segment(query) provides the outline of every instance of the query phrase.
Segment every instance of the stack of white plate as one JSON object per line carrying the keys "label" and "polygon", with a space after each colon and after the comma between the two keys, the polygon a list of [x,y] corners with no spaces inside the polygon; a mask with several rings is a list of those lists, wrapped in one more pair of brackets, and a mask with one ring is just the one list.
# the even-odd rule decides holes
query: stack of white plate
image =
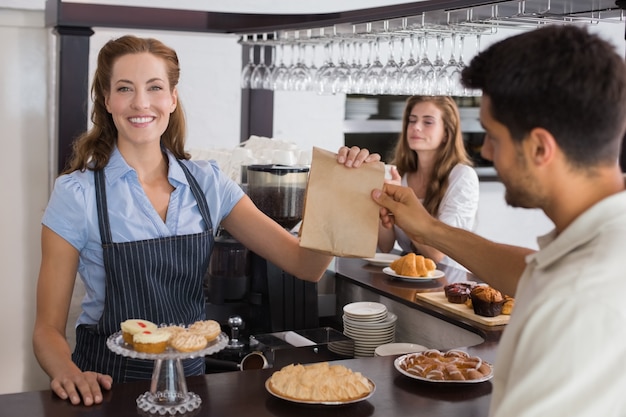
{"label": "stack of white plate", "polygon": [[345,115],[346,119],[352,119],[365,120],[369,118],[370,116],[378,113],[378,98],[354,97],[355,98],[350,97],[346,99],[346,104]]}
{"label": "stack of white plate", "polygon": [[344,313],[343,320],[344,334],[354,340],[354,357],[363,357],[374,356],[375,350],[378,346],[394,342],[395,338],[395,330],[397,318],[395,314],[388,312],[386,306],[380,303],[372,302],[356,302],[345,305],[343,309]]}

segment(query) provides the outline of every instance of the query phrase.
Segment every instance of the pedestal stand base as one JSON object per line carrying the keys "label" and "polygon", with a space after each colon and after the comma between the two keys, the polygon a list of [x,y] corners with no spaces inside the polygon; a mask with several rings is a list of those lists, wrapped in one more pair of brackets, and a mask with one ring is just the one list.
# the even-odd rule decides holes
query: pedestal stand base
{"label": "pedestal stand base", "polygon": [[160,393],[145,392],[137,398],[137,407],[147,413],[165,415],[167,414],[174,415],[178,413],[183,414],[194,410],[200,407],[202,401],[198,395],[192,392],[187,392],[184,397],[180,397],[180,402],[171,404],[163,402]]}
{"label": "pedestal stand base", "polygon": [[154,366],[151,381],[150,391],[146,392],[138,397],[136,401],[138,408],[148,414],[173,415],[178,413],[183,414],[198,409],[202,401],[198,395],[187,391],[186,381],[182,361],[184,359],[200,358],[217,352],[223,349],[228,342],[228,338],[224,333],[220,333],[216,339],[212,341],[202,350],[190,352],[176,352],[169,348],[163,353],[151,353],[137,352],[129,345],[124,342],[121,331],[110,336],[107,340],[107,345],[110,350],[123,356],[138,359],[154,360]]}

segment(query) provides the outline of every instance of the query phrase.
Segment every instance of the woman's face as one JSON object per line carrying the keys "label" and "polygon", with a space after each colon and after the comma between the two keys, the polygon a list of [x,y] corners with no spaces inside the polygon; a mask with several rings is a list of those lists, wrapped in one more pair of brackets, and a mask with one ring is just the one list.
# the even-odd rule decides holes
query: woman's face
{"label": "woman's face", "polygon": [[160,137],[166,129],[169,123],[170,114],[175,110],[177,103],[177,93],[175,89],[171,92],[164,60],[150,53],[126,54],[118,58],[113,64],[110,91],[105,100],[106,108],[111,115],[118,131],[118,145],[127,144],[141,145],[147,143],[160,142]]}
{"label": "woman's face", "polygon": [[406,137],[409,148],[419,153],[431,151],[432,152],[436,151],[445,140],[445,129],[441,111],[433,102],[417,102],[411,110],[407,127]]}

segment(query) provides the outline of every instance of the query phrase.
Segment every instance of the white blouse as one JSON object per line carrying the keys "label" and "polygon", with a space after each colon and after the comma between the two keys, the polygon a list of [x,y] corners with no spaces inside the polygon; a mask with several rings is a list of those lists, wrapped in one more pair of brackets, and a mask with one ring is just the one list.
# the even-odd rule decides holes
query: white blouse
{"label": "white blouse", "polygon": [[[445,194],[439,207],[437,218],[448,225],[473,231],[476,225],[479,196],[479,182],[477,174],[473,167],[463,164],[458,164],[451,171],[449,177],[449,184]],[[398,227],[394,226],[396,240],[402,251],[408,252],[412,251],[410,238]],[[447,256],[445,256],[440,263],[460,268],[464,268],[455,261]],[[408,186],[407,179],[407,174],[404,174],[401,181],[403,186]]]}

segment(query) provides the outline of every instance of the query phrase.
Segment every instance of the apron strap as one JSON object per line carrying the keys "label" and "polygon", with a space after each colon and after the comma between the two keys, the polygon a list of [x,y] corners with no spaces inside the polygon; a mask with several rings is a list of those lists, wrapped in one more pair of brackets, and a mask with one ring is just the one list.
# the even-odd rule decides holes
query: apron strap
{"label": "apron strap", "polygon": [[210,212],[206,198],[205,194],[203,192],[194,176],[190,172],[186,166],[181,160],[177,160],[183,171],[184,172],[190,186],[192,192],[197,202],[199,210],[207,226],[208,230],[212,231],[213,225],[210,216]]}
{"label": "apron strap", "polygon": [[98,221],[102,244],[107,245],[112,243],[112,236],[109,224],[109,219],[107,205],[105,186],[105,176],[103,170],[94,171],[95,187],[98,215]]}

